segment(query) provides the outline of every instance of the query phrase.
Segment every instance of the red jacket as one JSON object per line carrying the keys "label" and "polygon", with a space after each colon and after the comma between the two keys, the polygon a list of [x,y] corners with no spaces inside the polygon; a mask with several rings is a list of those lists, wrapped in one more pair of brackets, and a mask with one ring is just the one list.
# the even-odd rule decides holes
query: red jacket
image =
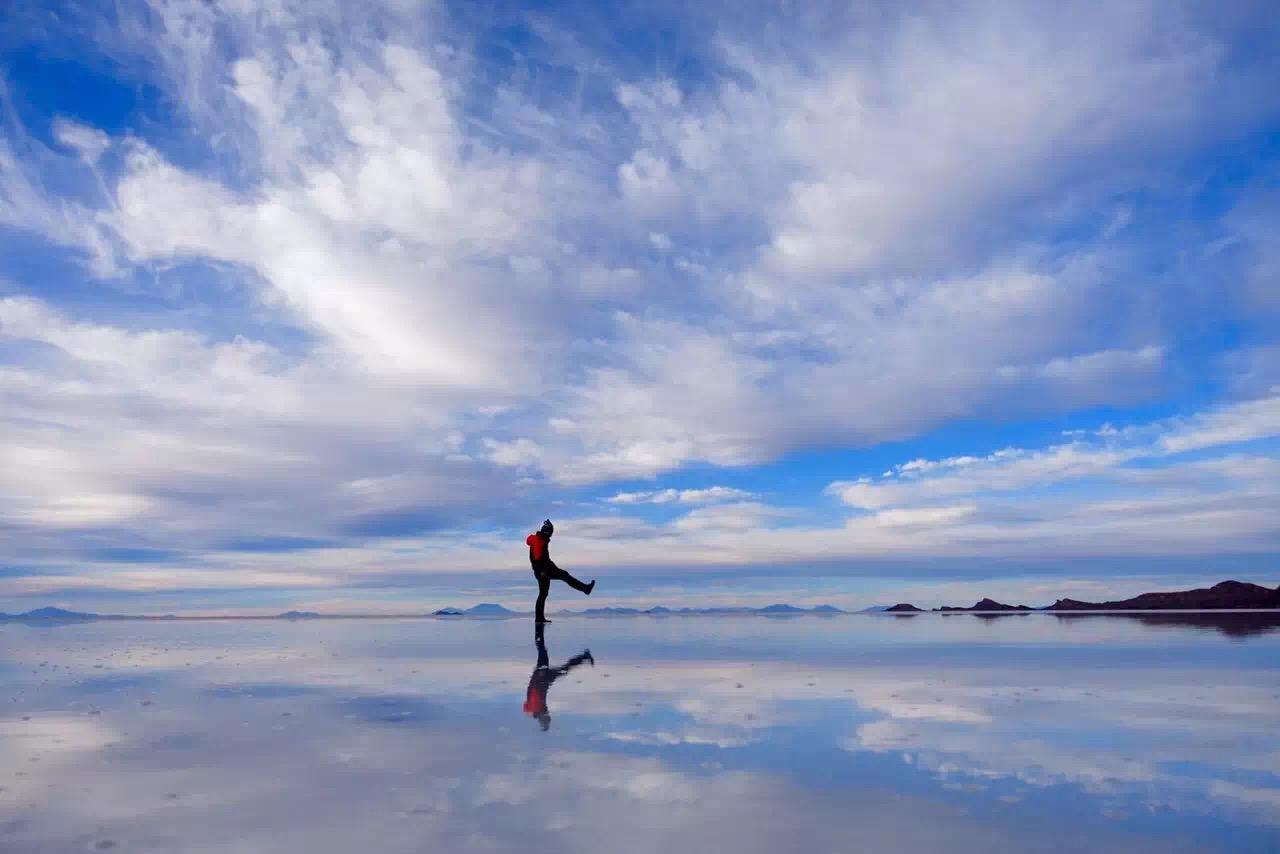
{"label": "red jacket", "polygon": [[551,560],[549,554],[549,542],[538,534],[534,533],[527,537],[526,542],[529,547],[529,557],[532,569],[537,575],[548,569],[554,569],[555,565]]}

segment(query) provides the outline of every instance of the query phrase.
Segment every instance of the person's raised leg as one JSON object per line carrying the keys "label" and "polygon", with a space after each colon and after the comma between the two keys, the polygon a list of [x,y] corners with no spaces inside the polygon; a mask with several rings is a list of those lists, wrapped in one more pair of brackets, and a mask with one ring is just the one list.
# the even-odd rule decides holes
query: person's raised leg
{"label": "person's raised leg", "polygon": [[594,659],[589,650],[584,650],[582,653],[566,661],[561,667],[566,673],[573,668],[578,666],[585,662],[590,662],[594,667]]}
{"label": "person's raised leg", "polygon": [[594,580],[589,583],[584,583],[567,572],[557,567],[548,573],[548,577],[560,580],[568,584],[572,587],[589,596],[596,585]]}

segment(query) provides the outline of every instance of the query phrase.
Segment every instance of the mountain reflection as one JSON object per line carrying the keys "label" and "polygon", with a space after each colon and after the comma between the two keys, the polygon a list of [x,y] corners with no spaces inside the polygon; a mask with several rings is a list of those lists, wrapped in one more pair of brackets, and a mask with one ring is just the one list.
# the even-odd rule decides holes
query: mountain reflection
{"label": "mountain reflection", "polygon": [[558,679],[585,662],[595,663],[590,651],[586,650],[554,668],[549,666],[549,658],[544,635],[545,625],[537,624],[535,631],[535,642],[538,654],[536,665],[530,677],[523,709],[526,714],[538,720],[541,730],[548,731],[551,721],[547,700],[551,686]]}
{"label": "mountain reflection", "polygon": [[1053,614],[1055,618],[1062,621],[1122,619],[1134,620],[1149,626],[1189,627],[1215,631],[1229,637],[1239,638],[1276,632],[1280,630],[1280,612],[1185,612],[1096,614]]}

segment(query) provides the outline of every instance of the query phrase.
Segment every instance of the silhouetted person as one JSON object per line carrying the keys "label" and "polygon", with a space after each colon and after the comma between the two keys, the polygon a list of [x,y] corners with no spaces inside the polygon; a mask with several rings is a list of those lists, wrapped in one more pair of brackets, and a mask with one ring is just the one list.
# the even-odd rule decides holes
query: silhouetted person
{"label": "silhouetted person", "polygon": [[538,624],[535,629],[535,642],[538,652],[537,664],[530,678],[523,709],[526,714],[537,719],[542,730],[547,731],[550,726],[551,718],[547,704],[547,696],[554,681],[585,662],[590,662],[594,667],[594,659],[588,649],[556,668],[550,668],[548,655],[544,641],[544,624]]}
{"label": "silhouetted person", "polygon": [[551,622],[546,619],[544,610],[551,580],[556,579],[564,582],[587,595],[591,594],[595,585],[595,581],[585,584],[560,568],[551,560],[548,546],[554,530],[551,520],[546,519],[538,532],[529,535],[526,540],[529,550],[529,557],[539,588],[535,609],[535,621],[540,624]]}

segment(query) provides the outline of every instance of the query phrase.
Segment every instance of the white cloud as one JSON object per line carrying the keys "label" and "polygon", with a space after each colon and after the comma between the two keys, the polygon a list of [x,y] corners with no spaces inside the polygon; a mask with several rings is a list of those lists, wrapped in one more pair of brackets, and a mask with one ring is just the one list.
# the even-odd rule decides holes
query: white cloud
{"label": "white cloud", "polygon": [[58,142],[74,150],[87,164],[94,165],[111,145],[111,138],[101,130],[83,125],[63,118],[54,121],[53,132]]}
{"label": "white cloud", "polygon": [[527,467],[536,465],[542,457],[542,449],[534,442],[528,439],[522,438],[507,442],[503,442],[485,438],[484,443],[490,460],[499,465],[510,467]]}
{"label": "white cloud", "polygon": [[1272,437],[1280,434],[1280,393],[1273,393],[1269,396],[1208,412],[1183,421],[1161,438],[1160,447],[1168,453],[1180,453],[1199,449]]}
{"label": "white cloud", "polygon": [[761,530],[768,527],[779,519],[788,515],[786,511],[757,502],[743,501],[694,509],[678,519],[673,524],[674,530],[686,532],[699,532],[712,531],[736,532]]}
{"label": "white cloud", "polygon": [[[1168,480],[1179,471],[1207,474],[1206,467],[1193,462],[1174,468],[1143,469],[1130,465],[1191,451],[1222,447],[1280,436],[1280,395],[1224,406],[1183,419],[1154,423],[1132,431],[1139,437],[1124,440],[1128,433],[1106,428],[1097,433],[1102,442],[1078,440],[1040,450],[1006,448],[981,458],[969,456],[936,460],[916,459],[895,467],[878,479],[867,478],[832,483],[827,490],[852,507],[874,510],[881,508],[978,494],[1007,492],[1091,478],[1107,477],[1128,480]],[[1242,485],[1265,475],[1273,460],[1267,456],[1231,472]]]}
{"label": "white cloud", "polygon": [[634,504],[664,504],[676,502],[683,504],[708,504],[743,500],[753,497],[750,492],[725,486],[712,486],[707,488],[678,490],[670,488],[661,490],[634,492],[620,492],[607,499],[608,503],[625,505]]}
{"label": "white cloud", "polygon": [[[572,500],[574,487],[658,476],[689,465],[748,466],[806,449],[876,445],[977,417],[990,422],[1161,398],[1187,364],[1178,340],[1197,326],[1149,262],[1170,248],[1151,236],[1142,194],[1182,196],[1178,166],[1220,138],[1239,138],[1277,110],[1268,67],[1234,52],[1235,23],[1208,25],[1194,6],[1098,8],[1082,20],[1054,7],[940,9],[925,16],[892,11],[872,21],[786,19],[768,42],[726,23],[713,42],[689,44],[709,73],[689,80],[651,74],[547,20],[531,26],[529,53],[508,62],[471,49],[483,24],[430,5],[374,4],[355,16],[341,4],[171,2],[121,7],[101,49],[179,108],[173,126],[111,135],[82,118],[51,115],[51,147],[11,121],[0,144],[0,223],[29,231],[89,262],[82,289],[21,284],[0,310],[0,380],[0,523],[17,526],[21,560],[65,565],[83,558],[51,534],[109,527],[106,538],[233,563],[217,546],[244,533],[331,542],[293,557],[322,565],[403,566],[377,522],[417,514],[450,533],[450,566],[489,566],[506,557],[497,544],[457,533],[464,518],[508,526],[519,501]],[[824,527],[780,528],[768,543],[743,544],[731,533],[782,518],[754,494],[725,487],[617,493],[607,502],[696,508],[665,526],[632,528],[654,551],[590,541],[590,559],[703,563],[1033,549],[1065,535],[1033,510],[1013,537],[1006,507],[970,497],[1109,476],[1133,461],[1129,447],[1072,443],[1000,459],[907,463],[894,476],[833,487],[864,514]],[[1086,504],[1071,518],[1096,530],[1097,549],[1200,543],[1215,523],[1243,538],[1225,549],[1258,549],[1270,542],[1265,485],[1247,477],[1234,493],[1202,469],[1183,468],[1177,496],[1127,478],[1110,505]],[[1160,234],[1188,225],[1192,275],[1223,266],[1241,275],[1206,312],[1236,324],[1267,312],[1274,262],[1271,196],[1260,191],[1237,204],[1215,233],[1159,208]],[[1272,397],[1191,418],[1159,439],[1169,454],[1275,433]],[[1255,399],[1271,387],[1265,334],[1240,372]],[[75,295],[100,288],[111,310]],[[275,555],[244,559],[284,572]]]}
{"label": "white cloud", "polygon": [[[964,253],[953,245],[976,212],[1044,191],[1107,145],[1123,147],[1155,127],[1189,130],[1219,58],[1209,37],[1161,32],[1153,43],[1141,15],[1109,14],[1104,39],[1084,39],[1028,14],[993,18],[985,28],[960,16],[923,25],[890,21],[886,52],[868,59],[828,46],[805,73],[742,45],[722,44],[722,59],[745,79],[687,97],[674,79],[620,83],[615,95],[634,123],[640,146],[619,162],[621,200],[645,211],[676,206],[697,220],[754,209],[770,236],[740,269],[723,269],[714,291],[722,329],[660,316],[619,315],[609,361],[587,365],[588,385],[556,388],[579,430],[544,454],[547,473],[566,483],[656,474],[695,460],[741,465],[814,441],[873,442],[1046,391],[1051,407],[1129,400],[1142,394],[1161,369],[1159,344],[1103,348],[1081,340],[1071,320],[1086,322],[1109,272],[1103,257],[993,257],[973,279],[947,279],[890,266],[908,243],[915,259],[933,235],[951,235],[931,250],[939,259]],[[452,61],[441,53],[359,39],[332,51],[303,46],[305,27],[330,24],[285,12],[285,45],[245,37],[253,52],[230,65],[235,94],[267,171],[253,199],[241,201],[142,152],[116,191],[121,202],[112,222],[137,258],[192,252],[252,266],[300,319],[367,367],[470,388],[511,390],[556,373],[564,338],[537,305],[548,292],[541,271],[492,280],[474,265],[514,255],[562,274],[581,261],[556,254],[555,229],[587,212],[543,202],[550,189],[587,203],[597,218],[614,210],[598,190],[577,186],[549,148],[521,155],[466,133]],[[801,332],[790,353],[767,353],[730,344],[726,337],[761,327]],[[835,270],[876,275],[849,291],[828,279]],[[926,369],[937,359],[960,369],[943,377]],[[614,285],[613,294],[643,301],[645,293]],[[666,246],[667,230],[637,236]],[[974,112],[1001,115],[1001,122],[973,122]],[[826,392],[841,386],[860,389],[849,398]],[[1150,96],[1116,101],[1119,89]],[[929,84],[904,86],[908,70]]]}

